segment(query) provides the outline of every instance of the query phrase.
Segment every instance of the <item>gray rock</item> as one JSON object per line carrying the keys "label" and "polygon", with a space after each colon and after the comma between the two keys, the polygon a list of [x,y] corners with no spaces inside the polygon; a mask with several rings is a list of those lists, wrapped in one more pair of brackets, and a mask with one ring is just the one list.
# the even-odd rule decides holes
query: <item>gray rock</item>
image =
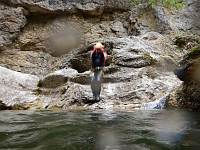
{"label": "gray rock", "polygon": [[[87,71],[82,73],[78,73],[78,70],[70,69],[65,69],[59,70],[44,77],[40,82],[37,88],[37,84],[28,90],[28,94],[20,96],[20,102],[26,102],[32,108],[43,109],[47,108],[52,109],[62,109],[66,110],[77,109],[89,109],[130,110],[142,107],[142,104],[157,100],[169,93],[174,88],[181,83],[179,82],[171,70],[166,69],[165,72],[159,70],[158,66],[148,62],[150,58],[156,61],[156,63],[169,63],[168,59],[165,61],[159,61],[166,55],[170,55],[173,51],[173,57],[169,57],[169,61],[175,59],[181,54],[174,54],[173,49],[167,42],[167,38],[155,33],[152,35],[157,35],[156,38],[144,38],[149,36],[116,38],[115,37],[102,40],[103,43],[108,43],[109,48],[111,48],[111,53],[113,56],[113,60],[108,65],[105,70],[108,70],[104,73],[101,96],[101,101],[95,104],[92,100],[92,93],[90,85],[91,79],[91,72]],[[79,50],[78,60],[85,60],[88,54],[88,50]],[[18,79],[20,77],[16,76],[14,77],[23,85],[22,81]],[[86,65],[83,63],[79,63],[79,67]],[[72,60],[78,56],[76,55],[72,55]],[[38,83],[38,77],[37,79],[34,83]],[[6,104],[9,106],[11,102]],[[29,85],[24,85],[26,88]],[[109,72],[109,68],[112,68]],[[6,100],[1,102],[7,102]],[[12,90],[12,92],[16,90]]]}
{"label": "gray rock", "polygon": [[52,14],[63,13],[67,13],[71,14],[76,13],[84,13],[87,15],[100,15],[104,12],[111,12],[114,10],[127,10],[129,7],[129,2],[126,0],[108,0],[110,1],[104,0],[66,0],[62,1],[58,0],[50,0],[52,1],[46,0],[38,0],[40,1],[32,0],[4,0],[2,1],[8,4],[15,5],[27,8],[29,12],[34,13]]}
{"label": "gray rock", "polygon": [[42,52],[30,51],[21,51],[17,49],[13,49],[11,50],[6,50],[1,52],[0,57],[0,62],[1,66],[5,66],[5,67],[16,71],[34,75],[40,76],[40,77],[45,75],[49,73],[54,71],[54,69],[57,70],[59,69],[60,64],[55,63],[55,65],[52,63],[56,61],[54,57],[53,57],[47,53]]}
{"label": "gray rock", "polygon": [[122,35],[127,32],[125,28],[123,27],[123,23],[119,21],[115,22],[112,24],[111,30],[116,34],[120,35],[121,34]]}
{"label": "gray rock", "polygon": [[0,3],[0,16],[1,20],[0,27],[0,50],[5,49],[5,45],[6,46],[10,44],[16,39],[20,32],[20,29],[24,27],[26,23],[26,19],[23,13],[23,8],[21,7],[14,8],[4,5]]}
{"label": "gray rock", "polygon": [[[142,108],[144,104],[154,101],[156,102],[164,96],[168,95],[176,86],[181,84],[171,70],[166,66],[160,68],[156,65],[149,64],[144,66],[145,56],[142,61],[134,60],[127,61],[133,56],[140,55],[140,56],[148,54],[150,58],[151,57],[157,61],[156,64],[160,64],[161,66],[170,62],[173,66],[173,59],[179,56],[174,55],[174,58],[164,56],[171,53],[170,48],[162,45],[169,45],[165,42],[168,41],[162,36],[157,36],[157,38],[148,40],[148,38],[144,40],[143,37],[110,38],[104,41],[108,43],[113,43],[113,54],[114,59],[108,68],[112,66],[118,68],[113,72],[104,74],[103,79],[102,89],[101,96],[101,102],[93,104],[92,97],[92,92],[90,87],[91,77],[91,73],[88,71],[83,73],[79,73],[68,80],[70,81],[54,89],[49,90],[45,89],[41,89],[43,94],[42,98],[47,103],[44,105],[51,109],[53,108],[68,109],[66,110],[75,109],[93,109],[126,110],[130,110]],[[129,64],[125,66],[121,65],[117,63],[123,63],[128,62]],[[136,64],[139,66],[130,66],[131,63],[135,65]],[[159,68],[165,69],[164,71]]]}
{"label": "gray rock", "polygon": [[36,89],[37,89],[37,85],[39,80],[39,78],[33,75],[25,74],[18,72],[13,71],[3,67],[0,67],[0,99],[6,106],[23,105],[24,105],[25,107],[26,103],[30,103],[35,101],[37,100],[37,96],[35,95],[33,91]]}
{"label": "gray rock", "polygon": [[148,32],[142,35],[141,36],[142,39],[151,41],[152,40],[156,40],[164,37],[159,33],[157,32]]}
{"label": "gray rock", "polygon": [[0,110],[6,110],[11,108],[7,106],[3,103],[2,102],[2,101],[0,101]]}
{"label": "gray rock", "polygon": [[76,70],[68,68],[69,69],[64,69],[56,71],[55,72],[48,75],[41,80],[40,79],[39,86],[39,87],[48,88],[55,88],[60,86],[64,84],[68,81],[69,78],[72,78],[78,74],[78,72]]}
{"label": "gray rock", "polygon": [[157,20],[157,22],[159,29],[156,31],[165,32],[171,29],[169,23],[169,15],[167,14],[167,10],[163,7],[160,6],[156,6],[154,10],[155,12],[155,16]]}
{"label": "gray rock", "polygon": [[191,31],[192,33],[200,35],[199,28],[200,30],[200,20],[199,22],[200,14],[200,1],[196,0],[186,0],[186,7],[182,10],[174,15],[171,16],[169,20],[169,23],[172,29],[174,30]]}

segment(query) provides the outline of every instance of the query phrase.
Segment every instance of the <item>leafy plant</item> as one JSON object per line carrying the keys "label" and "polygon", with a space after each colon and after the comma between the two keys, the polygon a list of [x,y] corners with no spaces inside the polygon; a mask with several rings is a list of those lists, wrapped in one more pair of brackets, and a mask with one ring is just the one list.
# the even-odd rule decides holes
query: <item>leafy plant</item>
{"label": "leafy plant", "polygon": [[[165,7],[170,8],[180,9],[184,7],[185,6],[185,2],[184,4],[183,0],[146,0],[146,1],[151,7],[155,7],[157,5],[161,5]],[[143,0],[130,0],[133,5],[137,5],[145,1]]]}
{"label": "leafy plant", "polygon": [[130,0],[130,3],[134,5],[137,5],[141,3],[143,1],[139,0]]}

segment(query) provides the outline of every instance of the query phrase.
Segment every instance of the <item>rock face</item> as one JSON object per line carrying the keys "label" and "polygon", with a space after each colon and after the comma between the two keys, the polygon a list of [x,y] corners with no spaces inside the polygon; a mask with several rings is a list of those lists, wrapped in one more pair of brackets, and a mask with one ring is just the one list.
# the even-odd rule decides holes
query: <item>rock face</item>
{"label": "rock face", "polygon": [[[124,5],[129,5],[124,1],[87,1],[68,1],[64,2],[58,1],[52,1],[49,5],[50,1],[3,1],[10,6],[4,6],[12,9],[10,10],[23,7],[26,18],[23,16],[28,22],[18,37],[17,30],[14,34],[16,35],[15,40],[10,47],[1,53],[0,58],[1,56],[0,63],[1,65],[13,70],[33,74],[39,76],[43,76],[49,73],[62,68],[71,66],[73,68],[80,70],[78,65],[80,62],[78,56],[74,58],[74,55],[78,55],[83,56],[81,54],[77,54],[79,51],[84,50],[87,45],[106,37],[113,36],[115,37],[127,35],[126,29],[123,24],[126,20],[128,8]],[[110,10],[114,11],[114,13],[110,12],[104,12],[99,16],[88,17],[84,15],[75,8],[81,4],[82,9],[86,9],[85,4],[91,4],[94,4],[105,9],[105,11]],[[88,59],[84,59],[87,61],[85,67],[81,66],[83,72],[90,69]],[[62,13],[57,13],[64,8],[65,6],[67,10],[63,10]],[[117,27],[121,30],[116,31],[115,31]],[[86,58],[89,55],[84,54]],[[89,5],[86,7],[90,9]],[[121,13],[118,13],[119,9]],[[20,23],[16,24],[20,26]],[[34,9],[34,12],[31,10]]]}
{"label": "rock face", "polygon": [[[167,105],[170,107],[175,107],[188,109],[195,110],[200,110],[199,93],[200,85],[199,80],[200,82],[200,60],[199,58],[200,54],[199,39],[198,35],[200,35],[200,26],[199,22],[200,10],[200,1],[196,0],[187,0],[187,7],[186,7],[179,13],[173,16],[170,20],[169,20],[171,28],[177,31],[179,30],[186,31],[188,35],[183,38],[178,38],[176,42],[177,45],[183,49],[191,50],[183,57],[183,58],[180,63],[180,67],[175,70],[175,73],[180,80],[183,81],[182,85],[175,90],[175,91],[170,94]],[[196,37],[197,38],[193,38],[189,36],[192,32]]]}
{"label": "rock face", "polygon": [[20,29],[24,27],[26,23],[26,19],[23,13],[23,9],[22,7],[18,7],[14,8],[4,5],[0,3],[0,21],[1,19],[0,28],[0,50],[2,50],[6,48],[4,47],[10,44],[16,39],[20,32]]}
{"label": "rock face", "polygon": [[71,13],[69,14],[75,13],[79,13],[89,15],[100,15],[104,12],[111,12],[114,10],[126,10],[129,8],[128,4],[129,4],[127,0],[124,1],[120,0],[112,0],[106,1],[108,0],[63,0],[65,1],[54,0],[48,1],[50,0],[16,0],[2,0],[6,3],[11,5],[15,5],[25,7],[29,12],[34,13],[45,13],[43,14],[50,13],[48,14],[57,13]]}
{"label": "rock face", "polygon": [[[130,110],[142,108],[143,104],[154,101],[166,96],[180,83],[172,72],[174,66],[176,66],[173,60],[180,56],[178,55],[171,56],[166,57],[165,55],[171,55],[173,47],[166,44],[167,39],[158,33],[148,33],[140,37],[136,37],[110,38],[104,40],[105,43],[110,43],[107,45],[112,45],[112,49],[110,53],[112,54],[112,60],[105,69],[104,79],[102,87],[101,101],[98,103],[92,104],[92,93],[90,88],[91,72],[87,71],[83,73],[78,73],[78,70],[70,69],[62,69],[48,75],[39,81],[38,86],[32,89],[35,100],[31,101],[30,105],[26,105],[27,107],[45,109],[43,108],[54,109],[62,109],[66,110],[77,109],[93,109],[126,110]],[[79,58],[84,60],[85,56],[84,53],[89,53],[85,50]],[[155,38],[151,38],[153,34]],[[172,70],[168,69],[172,66]],[[166,65],[162,66],[163,62]],[[160,50],[162,46],[162,52]],[[79,64],[80,66],[85,64]]]}
{"label": "rock face", "polygon": [[[10,50],[6,50],[1,52],[0,55],[0,65],[7,68],[17,71],[25,73],[27,73],[40,76],[40,77],[45,75],[50,72],[50,70],[58,69],[57,68],[56,66],[54,69],[54,61],[57,61],[52,56],[47,53],[42,52],[28,51],[21,51],[18,49],[14,49]],[[55,65],[57,66],[56,63]]]}
{"label": "rock face", "polygon": [[170,96],[168,104],[171,107],[177,107],[195,110],[200,110],[200,103],[199,99],[200,93],[200,57],[199,59],[200,53],[200,46],[196,47],[193,51],[186,55],[182,61],[182,65],[180,68],[176,69],[175,73],[179,79],[183,81],[183,84],[173,93]]}
{"label": "rock face", "polygon": [[199,21],[200,15],[200,1],[196,0],[186,0],[187,7],[184,9],[179,13],[175,15],[169,19],[169,23],[172,29],[176,30],[180,30],[189,31],[195,34],[196,34],[200,35],[200,19]]}
{"label": "rock face", "polygon": [[[130,110],[150,107],[153,108],[163,108],[164,100],[169,97],[170,92],[182,84],[176,77],[173,72],[177,65],[175,61],[185,54],[186,51],[179,51],[170,35],[160,34],[170,32],[171,29],[175,30],[179,30],[179,23],[172,26],[173,18],[177,17],[177,14],[168,16],[165,9],[161,7],[151,9],[146,4],[139,6],[131,6],[135,8],[130,12],[130,4],[128,0],[57,0],[2,0],[0,4],[0,19],[2,20],[0,24],[0,46],[2,50],[0,54],[0,109],[61,109],[65,110],[78,109],[89,109]],[[90,70],[90,51],[93,47],[93,44],[98,41],[103,43],[109,55],[104,72],[101,99],[100,103],[93,103],[90,85],[92,73]],[[146,8],[150,9],[149,13],[145,13]],[[184,89],[189,93],[188,87]]]}

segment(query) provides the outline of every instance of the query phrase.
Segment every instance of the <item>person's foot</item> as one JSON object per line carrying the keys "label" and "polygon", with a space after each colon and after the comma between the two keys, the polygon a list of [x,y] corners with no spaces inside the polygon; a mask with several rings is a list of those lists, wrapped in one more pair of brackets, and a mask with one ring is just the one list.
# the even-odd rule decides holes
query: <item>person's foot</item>
{"label": "person's foot", "polygon": [[97,98],[96,96],[96,101],[99,102],[100,100],[100,96],[98,96]]}
{"label": "person's foot", "polygon": [[94,95],[93,100],[99,102],[100,100],[100,96],[95,96]]}

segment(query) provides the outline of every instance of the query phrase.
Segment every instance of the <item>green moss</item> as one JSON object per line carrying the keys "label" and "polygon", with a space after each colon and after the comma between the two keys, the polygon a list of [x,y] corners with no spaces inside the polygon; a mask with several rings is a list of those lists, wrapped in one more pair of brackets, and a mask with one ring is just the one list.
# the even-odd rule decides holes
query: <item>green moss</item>
{"label": "green moss", "polygon": [[171,36],[173,40],[175,46],[176,44],[177,48],[185,49],[190,50],[191,50],[192,47],[195,47],[200,44],[200,37],[197,35],[186,32],[184,33],[180,32],[176,32],[178,33],[175,33],[175,35],[172,34]]}
{"label": "green moss", "polygon": [[188,59],[194,59],[200,57],[200,45],[197,46],[192,48],[191,51],[187,56]]}
{"label": "green moss", "polygon": [[140,4],[141,2],[141,0],[130,0],[130,3],[135,6],[136,5]]}
{"label": "green moss", "polygon": [[[183,0],[147,0],[148,4],[152,7],[154,7],[159,4],[160,5],[164,6],[165,7],[170,8],[181,9],[185,7],[185,4]],[[138,4],[142,3],[142,0],[130,0],[130,3],[134,5],[138,5]]]}
{"label": "green moss", "polygon": [[193,60],[198,59],[200,58],[200,44],[192,48],[190,52],[184,56],[182,61],[179,63],[182,65],[184,65],[192,62]]}
{"label": "green moss", "polygon": [[149,53],[145,53],[144,52],[143,57],[149,64],[150,65],[152,65],[156,63],[156,60],[152,57],[151,57]]}
{"label": "green moss", "polygon": [[25,105],[27,104],[16,104],[12,106],[11,109],[14,110],[26,110],[30,108]]}

